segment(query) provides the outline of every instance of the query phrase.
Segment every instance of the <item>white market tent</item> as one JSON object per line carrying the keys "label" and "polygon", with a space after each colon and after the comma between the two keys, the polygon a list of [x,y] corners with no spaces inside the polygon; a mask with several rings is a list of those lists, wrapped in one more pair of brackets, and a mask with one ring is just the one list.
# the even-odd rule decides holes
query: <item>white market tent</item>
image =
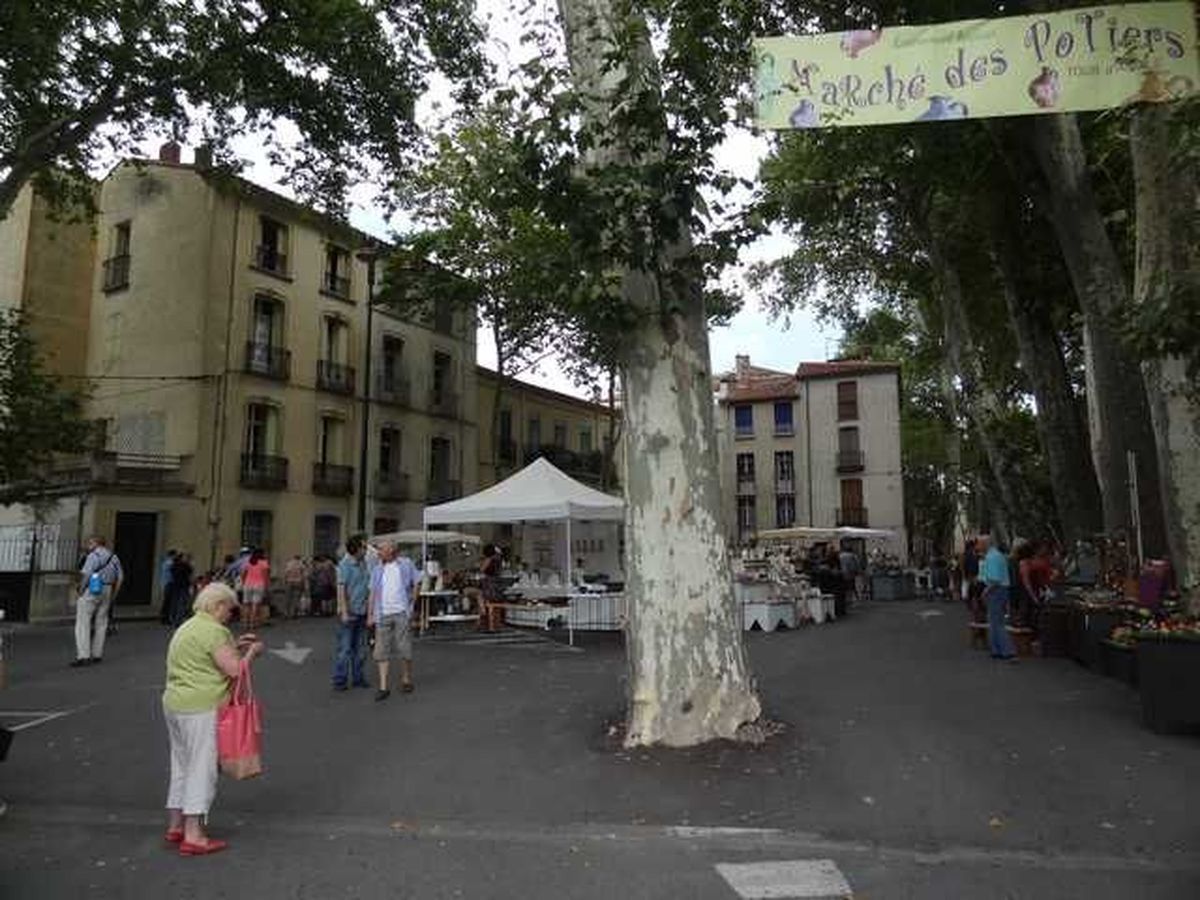
{"label": "white market tent", "polygon": [[[562,521],[566,523],[567,547],[571,546],[571,520],[620,521],[624,516],[624,500],[589,487],[571,478],[544,458],[539,458],[503,481],[465,498],[426,508],[423,513],[424,526],[475,523],[504,523],[534,521]],[[571,554],[568,548],[567,559],[568,584],[571,576]]]}

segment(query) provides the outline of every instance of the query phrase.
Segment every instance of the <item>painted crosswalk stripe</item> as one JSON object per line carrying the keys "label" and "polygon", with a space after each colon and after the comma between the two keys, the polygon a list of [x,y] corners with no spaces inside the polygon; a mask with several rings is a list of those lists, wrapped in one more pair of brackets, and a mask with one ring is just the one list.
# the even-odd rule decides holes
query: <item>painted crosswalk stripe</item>
{"label": "painted crosswalk stripe", "polygon": [[826,859],[769,861],[749,863],[722,863],[716,865],[717,871],[743,900],[768,900],[790,898],[819,898],[826,900],[852,897],[852,891],[846,879],[833,860]]}

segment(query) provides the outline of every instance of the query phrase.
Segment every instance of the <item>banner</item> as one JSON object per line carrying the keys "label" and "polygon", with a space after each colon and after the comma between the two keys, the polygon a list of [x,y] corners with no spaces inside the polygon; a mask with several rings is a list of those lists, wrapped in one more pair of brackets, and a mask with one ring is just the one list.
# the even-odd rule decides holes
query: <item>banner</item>
{"label": "banner", "polygon": [[817,128],[1107,109],[1141,101],[1162,102],[1194,94],[1200,85],[1195,10],[1191,2],[1162,2],[1097,7],[1053,13],[813,35],[757,39],[757,125],[772,129]]}

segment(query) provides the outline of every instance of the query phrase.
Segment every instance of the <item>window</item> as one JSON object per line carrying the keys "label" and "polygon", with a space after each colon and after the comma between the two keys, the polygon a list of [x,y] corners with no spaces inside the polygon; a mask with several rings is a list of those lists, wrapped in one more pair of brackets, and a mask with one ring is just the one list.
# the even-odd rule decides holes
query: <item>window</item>
{"label": "window", "polygon": [[785,528],[792,527],[795,523],[795,498],[793,494],[781,494],[776,496],[776,528]]}
{"label": "window", "polygon": [[313,542],[313,552],[315,556],[323,556],[336,557],[341,538],[341,520],[339,516],[333,515],[316,515],[314,519]]}
{"label": "window", "polygon": [[590,426],[584,426],[580,428],[579,437],[579,449],[581,453],[590,454],[593,449],[593,434]]}
{"label": "window", "polygon": [[858,406],[857,381],[845,381],[837,383],[837,415],[839,421],[859,419]]}
{"label": "window", "polygon": [[439,301],[434,303],[433,312],[433,329],[444,334],[453,334],[454,314],[454,309],[452,304],[447,301]]}
{"label": "window", "polygon": [[324,316],[322,324],[321,358],[327,362],[336,363],[341,363],[348,357],[348,328],[345,321],[335,316]]}
{"label": "window", "polygon": [[245,509],[241,514],[241,545],[245,547],[260,548],[269,555],[272,535],[272,512],[265,510]]}
{"label": "window", "polygon": [[390,474],[398,473],[401,468],[400,460],[401,438],[399,429],[387,425],[380,430],[379,451],[379,472]]}
{"label": "window", "polygon": [[350,278],[351,264],[349,252],[343,248],[332,244],[327,244],[325,248],[325,264],[321,288],[324,293],[331,294],[339,298],[348,299],[350,295]]}
{"label": "window", "polygon": [[255,295],[253,306],[253,316],[251,334],[251,338],[254,343],[267,348],[282,345],[282,324],[283,308],[281,303],[270,295]]}
{"label": "window", "polygon": [[561,422],[555,422],[553,428],[553,446],[565,449],[567,445],[567,436],[568,432],[567,425]]}
{"label": "window", "polygon": [[528,450],[535,452],[539,450],[542,444],[541,433],[541,425],[540,418],[536,417],[531,417],[528,421],[527,425],[528,433]]}
{"label": "window", "polygon": [[339,418],[332,416],[322,416],[319,421],[317,457],[320,463],[325,465],[341,463],[342,455],[342,433],[343,423]]}
{"label": "window", "polygon": [[774,404],[774,433],[777,435],[786,436],[794,434],[793,415],[793,403],[790,401],[779,401]]}
{"label": "window", "polygon": [[750,453],[738,453],[736,459],[737,482],[742,483],[753,483],[755,480],[755,461],[754,454]]}
{"label": "window", "polygon": [[403,341],[395,336],[385,335],[382,340],[382,381],[384,389],[390,391],[395,391],[400,380],[402,359]]}
{"label": "window", "polygon": [[398,519],[387,517],[375,517],[373,520],[373,529],[372,533],[376,535],[388,534],[400,530],[400,524]]}
{"label": "window", "polygon": [[103,264],[103,288],[106,293],[125,288],[129,286],[131,222],[125,221],[114,226],[110,239],[110,254]]}
{"label": "window", "polygon": [[275,451],[278,431],[276,408],[264,403],[250,403],[247,408],[244,451],[247,455],[256,458],[273,455]]}
{"label": "window", "polygon": [[444,480],[450,478],[451,464],[451,443],[449,439],[441,437],[433,437],[431,441],[430,472],[431,479],[438,480]]}
{"label": "window", "polygon": [[861,471],[864,467],[864,458],[860,445],[860,434],[859,427],[839,427],[838,436],[838,471],[847,472]]}
{"label": "window", "polygon": [[754,431],[753,418],[753,406],[746,404],[744,405],[738,405],[734,407],[735,429],[735,435],[738,437],[746,437],[753,436]]}
{"label": "window", "polygon": [[454,403],[453,388],[453,360],[450,355],[442,352],[435,351],[433,355],[432,388],[432,401],[434,406],[440,409],[447,409]]}
{"label": "window", "polygon": [[790,451],[775,453],[775,480],[777,493],[786,494],[794,493],[794,454]]}
{"label": "window", "polygon": [[737,498],[737,523],[739,535],[743,537],[755,531],[756,527],[756,502],[754,496],[742,496]]}
{"label": "window", "polygon": [[288,271],[287,243],[288,231],[286,226],[266,216],[260,216],[258,243],[255,249],[255,266],[260,269],[277,275],[286,276]]}
{"label": "window", "polygon": [[513,418],[511,409],[501,409],[498,418],[498,456],[500,461],[504,463],[514,463],[516,456],[516,449],[513,437]]}

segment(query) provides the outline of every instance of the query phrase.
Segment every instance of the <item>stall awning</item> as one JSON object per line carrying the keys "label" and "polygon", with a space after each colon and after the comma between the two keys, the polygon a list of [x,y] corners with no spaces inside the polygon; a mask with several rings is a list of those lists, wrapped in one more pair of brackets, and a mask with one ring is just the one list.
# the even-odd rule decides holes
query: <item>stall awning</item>
{"label": "stall awning", "polygon": [[759,531],[755,537],[760,541],[781,540],[827,540],[860,538],[865,539],[886,539],[896,537],[896,532],[886,529],[850,527],[831,527],[798,526],[794,527]]}
{"label": "stall awning", "polygon": [[368,540],[371,544],[378,544],[384,542],[390,542],[398,545],[415,546],[423,545],[436,546],[463,543],[480,544],[480,536],[452,531],[424,531],[416,529],[372,535]]}
{"label": "stall awning", "polygon": [[427,525],[438,524],[490,523],[572,519],[577,520],[621,520],[625,512],[622,499],[601,492],[572,479],[544,458],[540,458],[503,481],[468,497],[424,509],[424,520]]}

